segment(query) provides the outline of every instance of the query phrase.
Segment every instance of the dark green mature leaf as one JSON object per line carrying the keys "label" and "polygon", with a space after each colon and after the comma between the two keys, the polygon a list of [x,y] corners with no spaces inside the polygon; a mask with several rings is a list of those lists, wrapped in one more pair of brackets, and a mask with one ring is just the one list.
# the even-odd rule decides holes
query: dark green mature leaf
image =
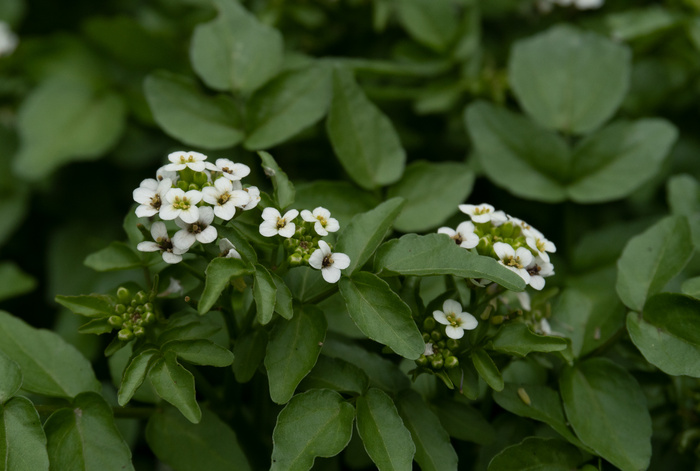
{"label": "dark green mature leaf", "polygon": [[387,194],[388,197],[401,197],[405,199],[405,204],[394,224],[397,230],[404,232],[421,232],[432,229],[441,224],[450,216],[455,213],[458,205],[467,199],[472,189],[475,177],[473,172],[466,164],[454,162],[447,162],[435,163],[423,161],[416,161],[407,166],[403,176],[400,181],[390,187]]}
{"label": "dark green mature leaf", "polygon": [[146,428],[146,440],[157,457],[176,471],[190,471],[194,470],[223,471],[237,470],[246,471],[251,469],[244,452],[237,439],[235,432],[215,414],[206,409],[202,410],[202,420],[197,424],[193,424],[185,419],[175,408],[165,407],[157,410],[151,417]]}
{"label": "dark green mature leaf", "polygon": [[340,280],[339,286],[340,292],[345,300],[350,316],[361,331],[371,339],[386,345],[398,354],[412,360],[416,359],[425,351],[425,343],[412,317],[411,310],[391,288],[388,284],[376,275],[366,272],[358,272],[351,278],[344,278]]}
{"label": "dark green mature leaf", "polygon": [[42,426],[40,417],[31,401],[23,397],[15,397],[3,404],[0,399],[0,462],[3,466],[3,471],[49,471],[49,459],[46,447],[47,441]]}
{"label": "dark green mature leaf", "polygon": [[488,471],[511,471],[515,469],[526,469],[530,471],[570,471],[587,460],[587,456],[582,453],[577,447],[560,440],[531,437],[518,444],[510,446],[494,457],[489,464]]}
{"label": "dark green mature leaf", "polygon": [[284,280],[293,296],[297,300],[303,303],[308,303],[319,297],[323,296],[327,293],[335,288],[335,286],[325,281],[322,276],[321,271],[307,266],[299,266],[291,269],[284,275]]}
{"label": "dark green mature leaf", "polygon": [[186,144],[207,149],[219,149],[231,147],[241,142],[244,136],[235,103],[224,96],[214,98],[203,94],[194,81],[187,77],[164,71],[158,71],[149,75],[144,82],[144,91],[155,120],[168,135]]}
{"label": "dark green mature leaf", "polygon": [[59,295],[55,297],[56,302],[69,309],[74,313],[88,317],[95,318],[107,317],[114,313],[114,308],[108,296],[97,294],[90,295],[68,296]]}
{"label": "dark green mature leaf", "polygon": [[657,174],[663,161],[668,154],[678,135],[676,128],[667,121],[659,119],[645,119],[633,122],[617,121],[588,136],[578,143],[573,151],[572,180],[567,187],[567,193],[572,200],[582,203],[595,203],[617,199],[626,196]]}
{"label": "dark green mature leaf", "polygon": [[279,208],[282,209],[286,208],[294,202],[295,194],[295,190],[294,186],[289,180],[286,173],[281,168],[270,154],[261,150],[258,154],[262,161],[262,166],[265,173],[271,179],[274,190],[273,196]]}
{"label": "dark green mature leaf", "polygon": [[395,3],[401,24],[416,41],[439,52],[443,52],[453,41],[458,29],[458,18],[456,14],[455,7],[451,2],[437,2],[430,0],[407,0]]}
{"label": "dark green mature leaf", "polygon": [[73,81],[58,77],[47,80],[34,90],[23,102],[18,114],[18,126],[22,144],[19,151],[14,158],[14,169],[18,176],[28,180],[38,180],[47,176],[59,167],[71,161],[94,160],[102,155],[115,144],[122,133],[125,116],[125,107],[121,98],[116,94],[103,90],[96,90],[82,81]]}
{"label": "dark green mature leaf", "polygon": [[240,253],[244,260],[252,264],[257,263],[257,255],[255,250],[238,228],[234,226],[225,226],[219,228],[219,233],[220,237],[229,239],[230,242],[235,246],[236,250]]}
{"label": "dark green mature leaf", "polygon": [[284,318],[288,320],[293,317],[293,299],[291,291],[282,278],[274,272],[269,272],[276,287],[276,297],[274,310]]}
{"label": "dark green mature leaf", "polygon": [[282,73],[254,94],[247,106],[248,134],[244,144],[246,148],[251,150],[268,148],[285,141],[317,122],[326,115],[331,100],[332,86],[330,68],[324,65],[313,65],[300,69],[290,70]]}
{"label": "dark green mature leaf", "polygon": [[560,388],[567,417],[577,436],[598,454],[624,471],[636,471],[647,468],[651,455],[651,420],[643,392],[631,374],[621,367],[604,358],[594,358],[565,369],[560,379]]}
{"label": "dark green mature leaf", "polygon": [[265,357],[267,342],[267,334],[265,330],[261,329],[257,329],[237,339],[233,350],[234,356],[233,370],[237,383],[246,383],[252,378]]}
{"label": "dark green mature leaf", "polygon": [[169,351],[155,361],[149,369],[148,376],[157,394],[163,399],[178,408],[183,415],[192,423],[198,423],[201,419],[201,410],[196,400],[195,387],[195,383],[193,375],[178,363],[175,351]]}
{"label": "dark green mature leaf", "polygon": [[111,243],[106,247],[87,256],[83,262],[86,266],[100,272],[132,269],[140,267],[143,263],[140,258],[129,245],[123,242],[116,241]]}
{"label": "dark green mature leaf", "polygon": [[413,458],[416,448],[412,440],[410,432],[406,429],[393,401],[388,395],[379,389],[371,388],[363,395],[357,398],[357,429],[367,452],[379,470],[404,470],[411,469]]}
{"label": "dark green mature leaf", "polygon": [[31,292],[36,288],[37,282],[35,278],[21,270],[14,262],[0,262],[0,301]]}
{"label": "dark green mature leaf", "polygon": [[692,297],[669,293],[660,293],[650,298],[645,306],[643,314],[645,320],[667,333],[687,343],[700,347],[700,332],[697,328],[698,326],[700,302]]}
{"label": "dark green mature leaf", "polygon": [[116,471],[133,470],[130,450],[114,423],[112,409],[99,394],[90,392],[79,394],[75,399],[71,408],[60,409],[51,415],[44,426],[48,443],[48,453],[52,469],[67,469]]}
{"label": "dark green mature leaf", "polygon": [[473,363],[479,375],[490,387],[496,391],[501,391],[504,387],[504,382],[501,374],[496,365],[488,354],[483,349],[479,348],[472,352],[471,357]]}
{"label": "dark green mature leaf", "polygon": [[191,63],[195,71],[209,87],[222,91],[234,91],[248,94],[259,88],[279,71],[283,58],[283,39],[278,31],[261,23],[238,2],[233,0],[213,0],[219,13],[217,18],[207,23],[197,26],[193,34],[190,52]]}
{"label": "dark green mature leaf", "polygon": [[700,183],[693,176],[686,174],[680,174],[669,178],[667,182],[667,202],[670,209],[674,215],[691,216],[700,211]]}
{"label": "dark green mature leaf", "polygon": [[461,440],[468,441],[483,445],[491,443],[495,437],[495,431],[493,427],[477,409],[457,400],[444,399],[433,405],[432,409],[438,417],[442,425],[451,437]]}
{"label": "dark green mature leaf", "polygon": [[131,399],[139,388],[143,383],[147,375],[150,368],[157,359],[161,358],[160,352],[155,349],[148,349],[133,357],[127,366],[124,370],[118,392],[118,402],[120,406],[126,405]]}
{"label": "dark green mature leaf", "polygon": [[344,229],[339,234],[336,251],[344,253],[350,257],[350,264],[345,273],[351,274],[361,268],[379,246],[389,231],[395,218],[399,213],[404,202],[403,198],[393,198],[382,203],[372,210],[356,215]]}
{"label": "dark green mature leaf", "polygon": [[333,391],[321,389],[309,391],[295,396],[279,414],[273,435],[272,471],[307,471],[312,467],[316,457],[333,457],[346,447],[351,437],[354,414],[354,407],[343,400],[342,396]]}
{"label": "dark green mature leaf", "polygon": [[227,349],[220,346],[210,340],[204,339],[193,339],[191,340],[172,340],[166,343],[161,347],[161,351],[165,354],[170,351],[175,352],[179,359],[192,364],[220,367],[230,366],[234,360],[234,356],[232,352]]}
{"label": "dark green mature leaf", "polygon": [[[528,113],[546,127],[579,134],[591,131],[599,126],[614,114],[627,92],[631,68],[631,53],[628,47],[591,32],[584,32],[567,25],[559,25],[535,36],[516,42],[512,50],[508,66],[509,78],[519,102]],[[607,87],[599,87],[598,84],[605,82]]]}
{"label": "dark green mature leaf", "polygon": [[256,318],[261,325],[267,325],[272,319],[276,302],[276,294],[277,290],[276,285],[269,271],[262,265],[256,263],[256,269],[254,279],[253,291],[256,308]]}
{"label": "dark green mature leaf", "polygon": [[415,459],[423,471],[442,471],[457,470],[458,457],[450,442],[449,436],[438,419],[419,395],[415,391],[409,390],[400,394],[396,403],[399,413],[403,420],[405,426],[410,432],[416,448]]}
{"label": "dark green mature leaf", "polygon": [[9,399],[18,391],[22,384],[22,374],[19,365],[8,356],[1,351],[0,352],[0,378],[2,378],[2,382],[0,382],[0,405],[7,401]]}
{"label": "dark green mature leaf", "polygon": [[341,181],[317,181],[302,183],[296,186],[296,195],[294,207],[300,210],[305,209],[313,209],[320,206],[329,210],[334,218],[337,218],[342,228],[356,215],[370,210],[380,204],[380,200],[370,193],[357,187],[349,182]]}
{"label": "dark green mature leaf", "polygon": [[362,188],[371,189],[396,182],[403,174],[406,156],[392,123],[365,95],[354,79],[350,71],[338,67],[333,70],[333,97],[327,121],[327,131],[337,157],[348,175]]}
{"label": "dark green mature leaf", "polygon": [[369,379],[362,369],[348,362],[338,358],[332,358],[324,355],[320,355],[315,366],[303,380],[300,384],[300,388],[305,390],[314,389],[330,389],[335,391],[347,393],[362,394],[367,390],[369,383]]}
{"label": "dark green mature leaf", "polygon": [[327,325],[325,317],[322,311],[314,306],[305,306],[295,311],[295,315],[290,321],[282,320],[278,321],[271,333],[264,362],[268,375],[271,399],[278,404],[287,403],[292,397],[297,386],[315,365],[325,337]]}
{"label": "dark green mature leaf", "polygon": [[700,277],[694,277],[686,280],[682,283],[681,288],[682,293],[700,300]]}
{"label": "dark green mature leaf", "polygon": [[663,289],[667,282],[680,272],[689,260],[694,250],[689,226],[686,218],[681,216],[669,216],[629,241],[618,261],[618,277],[616,286],[617,292],[621,299],[629,308],[640,311],[649,297]]}
{"label": "dark green mature leaf", "polygon": [[19,319],[3,311],[0,311],[0,351],[4,353],[18,364],[23,376],[22,388],[27,391],[48,396],[71,398],[85,391],[99,391],[100,387],[88,360],[73,347],[56,334],[47,330],[33,328]]}
{"label": "dark green mature leaf", "polygon": [[567,339],[561,337],[540,335],[533,333],[525,323],[508,323],[501,328],[496,336],[493,340],[492,348],[496,351],[525,357],[528,353],[535,352],[549,352],[565,350],[568,345]]}
{"label": "dark green mature leaf", "polygon": [[488,103],[479,101],[467,107],[465,111],[465,118],[467,129],[475,147],[480,162],[489,179],[497,185],[518,196],[545,202],[558,202],[566,199],[566,183],[569,179],[571,160],[571,152],[565,141],[555,133],[540,127],[533,122],[520,115]]}
{"label": "dark green mature leaf", "polygon": [[476,255],[458,246],[448,237],[443,234],[430,234],[423,236],[409,234],[383,244],[376,253],[375,268],[378,273],[385,276],[398,275],[426,276],[441,275],[453,275],[466,278],[484,278],[495,282],[510,290],[517,291],[523,291],[525,284],[521,277],[501,265],[494,259],[489,257]]}
{"label": "dark green mature leaf", "polygon": [[207,267],[205,272],[206,276],[205,287],[198,304],[198,311],[200,315],[207,313],[215,303],[232,278],[252,274],[256,271],[252,265],[240,259],[219,257],[212,260]]}
{"label": "dark green mature leaf", "polygon": [[605,21],[610,31],[611,36],[616,39],[625,42],[639,37],[661,32],[676,25],[683,19],[681,15],[675,15],[669,10],[658,5],[654,5],[649,7],[630,9],[617,13],[606,15]]}
{"label": "dark green mature leaf", "polygon": [[[30,192],[27,185],[22,185],[10,192],[0,195],[0,217],[4,221],[0,228],[0,245],[3,245],[25,217],[29,209],[30,196]],[[11,166],[8,163],[7,168]]]}

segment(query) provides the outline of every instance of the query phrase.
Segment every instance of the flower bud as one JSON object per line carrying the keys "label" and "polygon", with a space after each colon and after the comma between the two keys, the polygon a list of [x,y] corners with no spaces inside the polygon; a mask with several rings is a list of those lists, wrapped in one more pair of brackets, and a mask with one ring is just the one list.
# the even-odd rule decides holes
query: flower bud
{"label": "flower bud", "polygon": [[148,297],[144,291],[140,291],[136,293],[135,299],[138,303],[139,304],[146,304],[144,303],[148,302]]}
{"label": "flower bud", "polygon": [[131,330],[124,328],[118,332],[118,336],[119,340],[123,341],[127,341],[131,340],[134,336],[133,332]]}
{"label": "flower bud", "polygon": [[459,365],[459,360],[454,356],[447,356],[449,357],[445,358],[444,363],[445,368],[450,369],[454,368]]}
{"label": "flower bud", "polygon": [[154,308],[153,304],[150,302],[148,302],[143,305],[143,312],[153,312]]}
{"label": "flower bud", "polygon": [[193,189],[198,189],[204,185],[208,182],[208,178],[206,174],[203,172],[195,172],[193,176],[193,181],[196,185],[198,187]]}
{"label": "flower bud", "polygon": [[443,335],[442,334],[439,330],[433,330],[431,333],[431,339],[436,342],[437,342],[442,339]]}
{"label": "flower bud", "polygon": [[289,265],[293,267],[301,265],[303,258],[301,254],[295,252],[288,257]]}
{"label": "flower bud", "polygon": [[425,355],[421,355],[416,361],[415,359],[416,363],[420,366],[424,366],[427,365],[428,361],[428,360]]}
{"label": "flower bud", "polygon": [[116,316],[110,316],[108,320],[109,324],[113,327],[118,328],[116,327],[121,327],[123,323],[123,318],[115,315]]}
{"label": "flower bud", "polygon": [[120,315],[125,313],[126,311],[126,306],[123,304],[119,304],[115,305],[115,313]]}
{"label": "flower bud", "polygon": [[436,323],[435,319],[432,317],[427,317],[423,322],[423,327],[425,331],[431,331],[435,329]]}
{"label": "flower bud", "polygon": [[120,301],[124,303],[128,303],[131,299],[131,294],[127,288],[123,287],[119,287],[117,291],[117,296]]}
{"label": "flower bud", "polygon": [[189,191],[189,185],[187,181],[183,180],[179,180],[177,183],[177,187],[186,192]]}
{"label": "flower bud", "polygon": [[433,369],[440,369],[444,366],[444,361],[442,357],[438,356],[437,356],[431,361],[431,365]]}
{"label": "flower bud", "polygon": [[139,325],[134,327],[133,332],[134,336],[138,337],[142,337],[146,332],[144,328],[144,327]]}
{"label": "flower bud", "polygon": [[506,238],[510,238],[514,235],[515,227],[513,223],[509,221],[499,226],[500,234],[502,237]]}
{"label": "flower bud", "polygon": [[426,344],[427,343],[431,341],[431,335],[429,333],[425,332],[422,334],[423,340]]}
{"label": "flower bud", "polygon": [[493,316],[490,318],[490,322],[494,325],[499,325],[503,323],[505,319],[505,317],[501,315],[495,315],[497,316]]}
{"label": "flower bud", "polygon": [[145,313],[142,319],[142,324],[147,325],[152,324],[155,320],[156,319],[155,314],[151,311]]}
{"label": "flower bud", "polygon": [[446,345],[446,344],[445,340],[441,340],[437,342],[437,346],[441,349],[444,349]]}
{"label": "flower bud", "polygon": [[446,347],[451,350],[456,350],[459,346],[459,341],[456,339],[449,338],[446,343]]}

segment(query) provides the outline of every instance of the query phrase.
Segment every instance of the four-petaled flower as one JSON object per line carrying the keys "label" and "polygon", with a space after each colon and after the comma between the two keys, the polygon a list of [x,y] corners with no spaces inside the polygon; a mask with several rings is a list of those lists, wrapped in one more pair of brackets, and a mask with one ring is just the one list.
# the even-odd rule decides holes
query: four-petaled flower
{"label": "four-petaled flower", "polygon": [[214,218],[214,212],[211,207],[204,206],[199,209],[199,217],[194,223],[186,223],[179,219],[174,222],[182,229],[175,233],[172,240],[176,247],[187,250],[197,241],[203,244],[212,243],[217,237],[217,231],[215,227],[211,225]]}
{"label": "four-petaled flower", "polygon": [[466,204],[462,204],[458,206],[461,212],[469,215],[474,223],[484,223],[491,222],[497,226],[501,224],[507,220],[507,217],[503,211],[495,211],[494,207],[488,204],[474,205]]}
{"label": "four-petaled flower", "polygon": [[214,214],[224,220],[228,220],[232,219],[236,211],[236,207],[245,207],[249,202],[250,198],[248,192],[241,189],[234,189],[232,182],[225,178],[219,178],[214,182],[214,186],[209,186],[202,189],[202,197],[205,202],[214,206]]}
{"label": "four-petaled flower", "polygon": [[550,263],[538,255],[526,268],[527,271],[530,276],[529,285],[536,290],[540,290],[544,287],[545,283],[544,277],[550,276],[554,274],[554,266]]}
{"label": "four-petaled flower", "polygon": [[235,163],[228,159],[221,158],[216,160],[215,170],[221,172],[226,179],[233,181],[239,181],[243,178],[250,174],[250,169],[246,164]]}
{"label": "four-petaled flower", "polygon": [[529,283],[531,278],[527,268],[531,263],[533,259],[532,253],[527,248],[521,247],[516,250],[509,244],[501,242],[496,242],[493,246],[494,251],[499,258],[499,263],[518,274],[527,283]]}
{"label": "four-petaled flower", "polygon": [[545,262],[551,261],[547,252],[552,253],[556,252],[556,246],[550,241],[545,238],[543,234],[534,228],[530,227],[529,229],[524,229],[523,232],[526,238],[527,245],[536,252],[539,257]]}
{"label": "four-petaled flower", "polygon": [[255,208],[261,200],[260,194],[260,190],[254,186],[250,186],[242,190],[247,192],[249,196],[249,201],[242,209],[246,211]]}
{"label": "four-petaled flower", "polygon": [[330,247],[326,242],[322,240],[318,242],[319,248],[312,253],[309,258],[309,265],[316,269],[321,269],[324,280],[329,283],[336,283],[340,278],[341,274],[340,270],[347,268],[350,264],[350,259],[346,254],[340,253],[332,253]]}
{"label": "four-petaled flower", "polygon": [[163,260],[167,263],[172,264],[179,263],[182,259],[182,255],[188,251],[179,247],[175,246],[168,236],[166,225],[161,220],[153,223],[150,231],[154,241],[148,241],[140,242],[137,246],[138,251],[149,252],[161,251]]}
{"label": "four-petaled flower", "polygon": [[449,236],[461,247],[469,249],[477,246],[479,242],[479,237],[475,232],[475,227],[473,223],[469,221],[465,221],[457,226],[456,231],[448,227],[442,227],[436,232],[446,234]]}
{"label": "four-petaled flower", "polygon": [[449,299],[444,301],[442,311],[436,310],[432,313],[435,320],[441,324],[446,325],[445,332],[447,336],[453,339],[458,339],[462,338],[464,334],[464,330],[472,330],[476,328],[478,324],[477,319],[471,314],[467,312],[463,312],[461,304],[454,300]]}
{"label": "four-petaled flower", "polygon": [[239,253],[236,249],[233,243],[231,243],[228,238],[223,238],[219,240],[220,257],[241,259],[241,255]]}
{"label": "four-petaled flower", "polygon": [[199,219],[199,209],[196,204],[202,200],[202,193],[196,190],[191,190],[185,193],[181,188],[173,188],[168,191],[165,196],[165,204],[161,206],[160,213],[160,217],[164,220],[172,220],[179,217],[184,222],[191,224]]}
{"label": "four-petaled flower", "polygon": [[330,232],[335,232],[340,228],[338,221],[334,218],[330,218],[330,211],[322,207],[317,207],[312,212],[308,210],[301,210],[301,218],[305,221],[314,223],[314,228],[317,233],[322,236],[326,236]]}
{"label": "four-petaled flower", "polygon": [[260,234],[266,237],[271,237],[278,234],[285,238],[289,238],[293,236],[296,230],[296,224],[291,221],[298,216],[299,212],[293,209],[286,212],[284,216],[281,216],[280,212],[274,208],[269,207],[264,209],[262,213],[263,223],[260,224],[259,229]]}
{"label": "four-petaled flower", "polygon": [[208,157],[206,155],[196,152],[191,151],[187,152],[181,151],[173,152],[167,156],[171,163],[161,168],[166,171],[179,171],[188,168],[196,172],[202,172],[205,168],[205,161]]}
{"label": "four-petaled flower", "polygon": [[160,181],[153,179],[146,179],[141,182],[140,187],[133,191],[133,199],[139,204],[135,212],[138,217],[150,217],[158,214],[163,203],[166,192],[172,188],[172,181],[166,178]]}

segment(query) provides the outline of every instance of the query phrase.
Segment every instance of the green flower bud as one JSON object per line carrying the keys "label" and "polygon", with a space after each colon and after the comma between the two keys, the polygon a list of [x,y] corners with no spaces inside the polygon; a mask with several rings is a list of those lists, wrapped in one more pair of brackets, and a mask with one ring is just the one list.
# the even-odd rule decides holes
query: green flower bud
{"label": "green flower bud", "polygon": [[432,317],[427,317],[423,322],[423,327],[425,331],[432,331],[436,326],[436,322],[434,318]]}
{"label": "green flower bud", "polygon": [[289,265],[292,267],[301,265],[303,258],[301,254],[295,252],[295,253],[291,254],[288,259]]}
{"label": "green flower bud", "polygon": [[445,359],[450,356],[452,356],[452,352],[448,349],[442,349],[440,352],[441,356]]}
{"label": "green flower bud", "polygon": [[444,361],[442,357],[437,356],[436,358],[432,359],[431,364],[432,368],[437,370],[442,368],[444,364]]}
{"label": "green flower bud", "polygon": [[188,190],[186,191],[196,190],[194,191],[199,191],[199,189],[200,189],[198,185],[194,183],[190,183],[188,186]]}
{"label": "green flower bud", "polygon": [[120,315],[125,313],[126,311],[126,306],[123,304],[119,304],[115,305],[115,313]]}
{"label": "green flower bud", "polygon": [[130,315],[134,313],[134,309],[136,309],[132,306],[129,306],[126,310],[126,314]]}
{"label": "green flower bud", "polygon": [[145,313],[142,319],[142,324],[149,325],[153,323],[156,319],[156,317],[154,313],[150,311]]}
{"label": "green flower bud", "polygon": [[119,340],[123,341],[127,341],[131,340],[134,336],[133,332],[131,330],[124,328],[118,332],[118,336]]}
{"label": "green flower bud", "polygon": [[118,328],[116,327],[121,327],[123,322],[123,318],[119,316],[110,316],[108,320],[109,324],[113,327]]}
{"label": "green flower bud", "polygon": [[135,299],[138,303],[139,304],[146,304],[144,303],[148,302],[148,297],[144,291],[140,291],[136,293]]}
{"label": "green flower bud", "polygon": [[294,249],[298,244],[297,240],[292,238],[288,238],[283,241],[283,244],[285,248],[285,249],[290,250]]}
{"label": "green flower bud", "polygon": [[431,339],[436,342],[442,339],[443,336],[441,332],[437,330],[433,330],[431,333]]}
{"label": "green flower bud", "polygon": [[117,291],[117,296],[120,301],[124,303],[128,303],[131,299],[131,294],[127,288],[123,287],[119,287]]}
{"label": "green flower bud", "polygon": [[126,329],[131,329],[134,325],[134,323],[129,319],[125,320],[124,319],[122,326]]}
{"label": "green flower bud", "polygon": [[310,254],[308,253],[306,253],[303,257],[303,261],[308,264],[309,258],[310,258]]}
{"label": "green flower bud", "polygon": [[179,180],[177,183],[177,187],[186,192],[187,191],[189,191],[189,184],[187,181],[183,180]]}
{"label": "green flower bud", "polygon": [[141,336],[145,335],[146,331],[143,327],[139,325],[134,327],[133,332],[134,336],[139,337],[143,337]]}
{"label": "green flower bud", "polygon": [[428,360],[425,355],[421,355],[416,361],[416,362],[419,366],[423,366],[427,365],[428,361]]}
{"label": "green flower bud", "polygon": [[198,187],[193,189],[198,189],[207,183],[208,183],[208,179],[207,175],[203,172],[195,172],[193,176],[193,181]]}
{"label": "green flower bud", "polygon": [[509,221],[499,226],[500,234],[502,237],[506,238],[510,238],[514,235],[515,227],[513,223]]}
{"label": "green flower bud", "polygon": [[451,338],[447,340],[446,347],[451,350],[456,350],[459,346],[459,342],[457,339],[453,339]]}
{"label": "green flower bud", "polygon": [[444,363],[445,368],[450,369],[454,368],[459,365],[459,360],[454,356],[447,356],[449,357],[445,358]]}
{"label": "green flower bud", "polygon": [[446,345],[446,344],[445,340],[441,340],[437,342],[437,346],[441,349],[444,349]]}
{"label": "green flower bud", "polygon": [[149,302],[143,305],[143,312],[153,312],[154,308],[153,304],[150,302]]}
{"label": "green flower bud", "polygon": [[427,343],[431,341],[431,335],[429,333],[425,332],[422,334],[423,340],[426,344]]}
{"label": "green flower bud", "polygon": [[505,317],[501,315],[495,315],[497,316],[493,316],[490,318],[490,322],[494,325],[499,325],[503,323],[505,319]]}

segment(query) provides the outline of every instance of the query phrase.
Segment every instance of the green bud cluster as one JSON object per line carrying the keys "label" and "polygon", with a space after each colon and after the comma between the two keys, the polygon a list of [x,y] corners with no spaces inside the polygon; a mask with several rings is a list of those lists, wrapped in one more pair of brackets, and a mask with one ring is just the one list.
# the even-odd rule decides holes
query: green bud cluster
{"label": "green bud cluster", "polygon": [[156,321],[156,316],[153,303],[154,293],[148,294],[141,290],[132,296],[131,292],[125,287],[120,287],[117,291],[117,296],[119,303],[114,306],[114,314],[108,318],[109,324],[115,329],[119,329],[118,338],[123,341],[128,341],[145,335],[147,326],[152,324]]}
{"label": "green bud cluster", "polygon": [[205,172],[196,172],[189,168],[182,169],[178,173],[180,177],[176,184],[176,187],[181,189],[186,192],[192,190],[200,191],[205,187],[212,186],[208,176]]}
{"label": "green bud cluster", "polygon": [[480,239],[476,249],[479,254],[488,256],[499,259],[493,248],[493,244],[497,242],[507,243],[512,246],[514,250],[523,247],[530,251],[534,256],[538,254],[527,245],[521,226],[510,221],[497,226],[492,224],[491,222],[475,224],[475,228],[474,233],[478,235]]}
{"label": "green bud cluster", "polygon": [[433,355],[422,355],[415,361],[419,365],[433,370],[448,369],[452,369],[459,365],[459,361],[453,353],[459,346],[459,341],[451,338],[446,338],[433,317],[426,317],[423,322],[422,334],[424,342],[432,344]]}
{"label": "green bud cluster", "polygon": [[284,246],[288,255],[288,262],[290,266],[308,265],[309,258],[314,251],[319,248],[318,241],[322,238],[317,235],[313,229],[313,225],[305,221],[303,224],[298,224],[294,236],[284,240]]}

